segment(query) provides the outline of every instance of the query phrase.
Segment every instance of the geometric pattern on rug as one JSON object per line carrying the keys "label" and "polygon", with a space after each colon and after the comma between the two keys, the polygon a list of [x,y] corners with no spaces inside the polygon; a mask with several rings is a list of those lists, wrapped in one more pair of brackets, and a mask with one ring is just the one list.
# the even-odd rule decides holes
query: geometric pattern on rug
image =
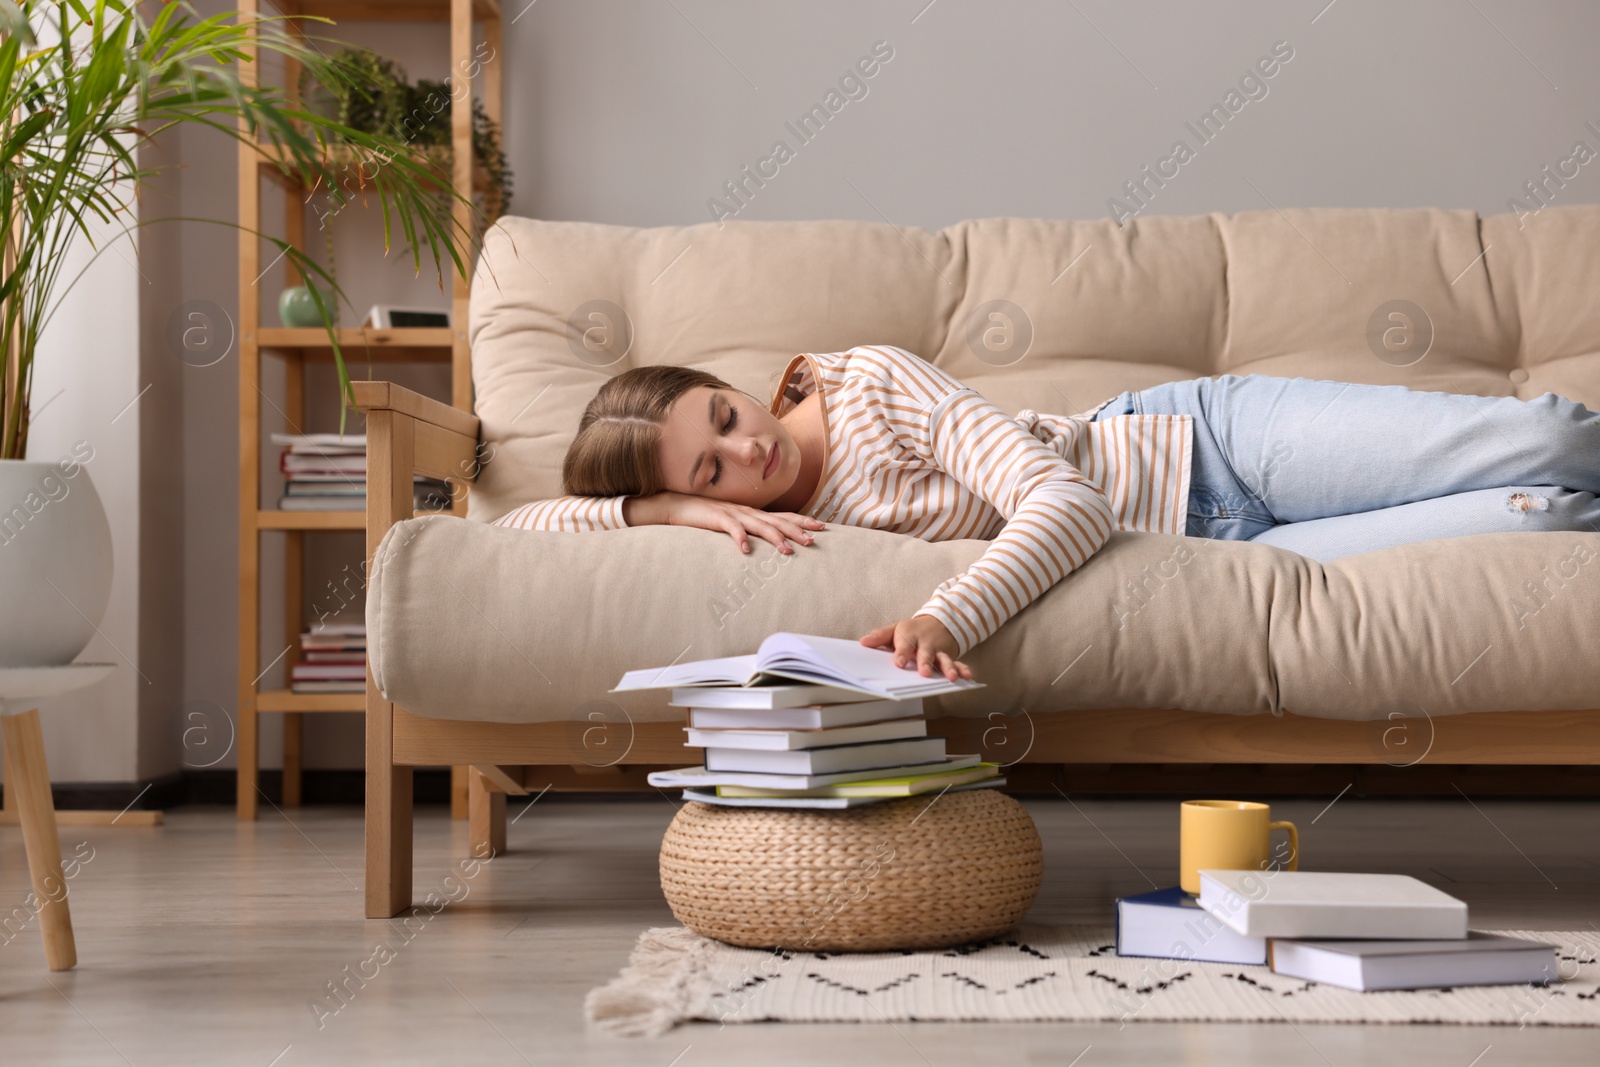
{"label": "geometric pattern on rug", "polygon": [[683,1022],[1096,1021],[1126,1024],[1147,1021],[1410,1023],[1530,1026],[1600,1026],[1600,931],[1490,931],[1558,945],[1558,980],[1547,984],[1468,986],[1411,991],[1358,992],[1275,974],[1264,966],[1117,957],[1110,927],[1025,925],[1007,936],[942,951],[851,953],[755,950],[729,946],[676,926],[645,930],[621,976],[588,996],[585,1009],[591,1022],[618,1035],[656,1036]]}

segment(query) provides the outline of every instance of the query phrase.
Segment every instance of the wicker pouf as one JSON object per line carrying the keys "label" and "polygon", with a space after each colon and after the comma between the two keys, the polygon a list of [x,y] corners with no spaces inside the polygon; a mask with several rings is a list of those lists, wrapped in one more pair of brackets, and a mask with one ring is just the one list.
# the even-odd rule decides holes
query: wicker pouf
{"label": "wicker pouf", "polygon": [[995,936],[1013,927],[1029,909],[1042,880],[1042,844],[1030,816],[1018,802],[994,790],[977,790],[886,802],[860,808],[830,811],[722,807],[694,802],[684,804],[666,832],[659,857],[663,892],[677,920],[700,934],[743,947],[857,951],[946,947]]}

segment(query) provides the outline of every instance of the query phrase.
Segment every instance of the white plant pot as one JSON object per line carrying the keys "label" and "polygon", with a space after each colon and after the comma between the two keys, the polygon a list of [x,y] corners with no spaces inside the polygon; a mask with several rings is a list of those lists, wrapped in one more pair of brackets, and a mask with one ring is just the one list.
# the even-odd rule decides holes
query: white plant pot
{"label": "white plant pot", "polygon": [[0,460],[0,667],[51,666],[70,663],[90,642],[109,602],[113,570],[111,533],[104,508],[84,466],[69,459],[56,462],[29,460]]}

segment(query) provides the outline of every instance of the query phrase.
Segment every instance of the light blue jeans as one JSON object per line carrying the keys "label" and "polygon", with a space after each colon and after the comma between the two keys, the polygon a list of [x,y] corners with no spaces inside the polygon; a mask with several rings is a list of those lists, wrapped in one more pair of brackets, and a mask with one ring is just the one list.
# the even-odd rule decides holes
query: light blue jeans
{"label": "light blue jeans", "polygon": [[1496,531],[1600,531],[1600,414],[1551,392],[1527,401],[1312,379],[1230,374],[1170,382],[1140,391],[1125,391],[1097,414],[1097,420],[1133,413],[1192,415],[1194,436],[1187,535],[1267,543],[1322,561],[1416,541]]}

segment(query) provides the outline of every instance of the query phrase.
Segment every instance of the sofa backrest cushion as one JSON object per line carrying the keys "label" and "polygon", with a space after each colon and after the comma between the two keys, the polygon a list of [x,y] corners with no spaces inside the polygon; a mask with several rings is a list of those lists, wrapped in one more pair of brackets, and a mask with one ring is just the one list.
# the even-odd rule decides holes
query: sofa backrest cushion
{"label": "sofa backrest cushion", "polygon": [[1140,217],[1121,228],[1113,222],[995,218],[967,221],[936,231],[856,221],[741,222],[650,229],[505,217],[489,232],[473,283],[470,327],[475,404],[489,458],[469,498],[468,517],[488,522],[526,501],[559,495],[561,463],[584,406],[607,378],[635,365],[670,363],[704,368],[765,401],[782,366],[798,351],[838,351],[862,343],[895,344],[930,360],[1002,407],[1073,414],[1121,391],[1188,377],[1251,373],[1377,383],[1481,395],[1537,396],[1549,390],[1600,408],[1600,206],[1551,207],[1525,218],[1429,209],[1285,209],[1186,217]]}

